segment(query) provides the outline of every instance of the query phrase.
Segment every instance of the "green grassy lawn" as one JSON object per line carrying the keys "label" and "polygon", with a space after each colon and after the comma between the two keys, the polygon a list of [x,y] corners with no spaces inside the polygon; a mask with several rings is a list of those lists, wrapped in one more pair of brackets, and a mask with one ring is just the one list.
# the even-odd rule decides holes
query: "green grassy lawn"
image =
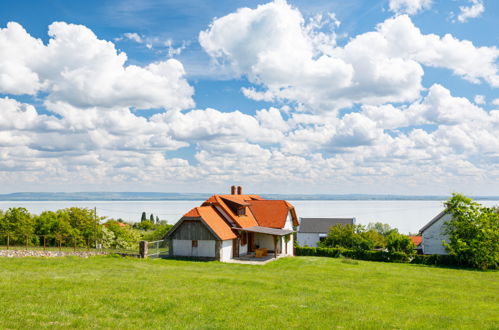
{"label": "green grassy lawn", "polygon": [[58,258],[32,258],[14,259],[0,258],[0,328],[162,328],[255,328],[259,329],[304,328],[354,328],[455,329],[462,328],[499,329],[499,273],[439,268],[418,265],[369,262],[313,257],[300,257],[280,259],[264,266],[166,260],[145,260],[102,256],[83,259],[74,257]]}

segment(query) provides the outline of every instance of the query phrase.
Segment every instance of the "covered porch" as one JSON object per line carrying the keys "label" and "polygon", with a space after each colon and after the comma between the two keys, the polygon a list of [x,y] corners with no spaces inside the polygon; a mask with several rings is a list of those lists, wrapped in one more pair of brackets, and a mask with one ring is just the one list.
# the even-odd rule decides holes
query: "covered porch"
{"label": "covered porch", "polygon": [[236,255],[235,259],[250,258],[255,261],[260,259],[264,260],[273,258],[275,259],[281,256],[286,256],[293,255],[293,247],[292,238],[293,230],[281,229],[257,226],[244,228],[237,228],[241,237],[245,238],[247,241],[247,251],[246,255]]}

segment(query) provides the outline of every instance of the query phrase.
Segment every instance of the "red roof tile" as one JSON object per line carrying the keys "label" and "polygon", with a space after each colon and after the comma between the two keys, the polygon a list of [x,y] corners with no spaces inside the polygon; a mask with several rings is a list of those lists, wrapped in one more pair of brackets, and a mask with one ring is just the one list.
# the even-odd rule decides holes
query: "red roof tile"
{"label": "red roof tile", "polygon": [[281,200],[257,200],[249,202],[251,203],[250,209],[257,221],[259,225],[263,227],[278,228],[283,228],[289,213],[289,209],[287,203]]}
{"label": "red roof tile", "polygon": [[230,227],[224,220],[220,214],[215,210],[213,206],[205,206],[196,208],[202,219],[215,233],[221,240],[225,240],[237,238],[237,237]]}
{"label": "red roof tile", "polygon": [[422,236],[409,236],[409,237],[416,246],[419,246],[422,242]]}
{"label": "red roof tile", "polygon": [[200,217],[200,215],[197,209],[199,208],[196,207],[192,209],[185,214],[184,213],[184,217]]}

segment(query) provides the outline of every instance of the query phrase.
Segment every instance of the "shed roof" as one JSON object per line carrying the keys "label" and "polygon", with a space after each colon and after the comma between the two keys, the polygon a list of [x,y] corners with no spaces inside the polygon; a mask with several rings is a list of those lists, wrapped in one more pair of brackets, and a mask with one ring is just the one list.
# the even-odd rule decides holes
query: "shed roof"
{"label": "shed roof", "polygon": [[301,233],[328,233],[331,226],[337,225],[341,225],[354,224],[354,218],[301,218],[301,221],[299,231]]}

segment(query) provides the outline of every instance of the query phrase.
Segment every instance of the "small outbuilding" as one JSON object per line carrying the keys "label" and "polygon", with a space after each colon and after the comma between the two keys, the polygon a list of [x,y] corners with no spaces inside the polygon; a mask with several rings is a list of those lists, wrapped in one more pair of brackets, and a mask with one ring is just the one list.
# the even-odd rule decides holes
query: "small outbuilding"
{"label": "small outbuilding", "polygon": [[421,227],[420,233],[422,237],[422,241],[421,245],[423,254],[437,254],[444,255],[448,254],[442,242],[448,242],[449,240],[448,236],[444,232],[445,227],[445,223],[452,220],[452,216],[448,211],[444,210],[436,216],[422,228]]}
{"label": "small outbuilding", "polygon": [[300,218],[300,226],[297,235],[297,242],[299,246],[317,247],[319,241],[325,239],[329,231],[332,226],[341,225],[351,225],[355,224],[355,218]]}

